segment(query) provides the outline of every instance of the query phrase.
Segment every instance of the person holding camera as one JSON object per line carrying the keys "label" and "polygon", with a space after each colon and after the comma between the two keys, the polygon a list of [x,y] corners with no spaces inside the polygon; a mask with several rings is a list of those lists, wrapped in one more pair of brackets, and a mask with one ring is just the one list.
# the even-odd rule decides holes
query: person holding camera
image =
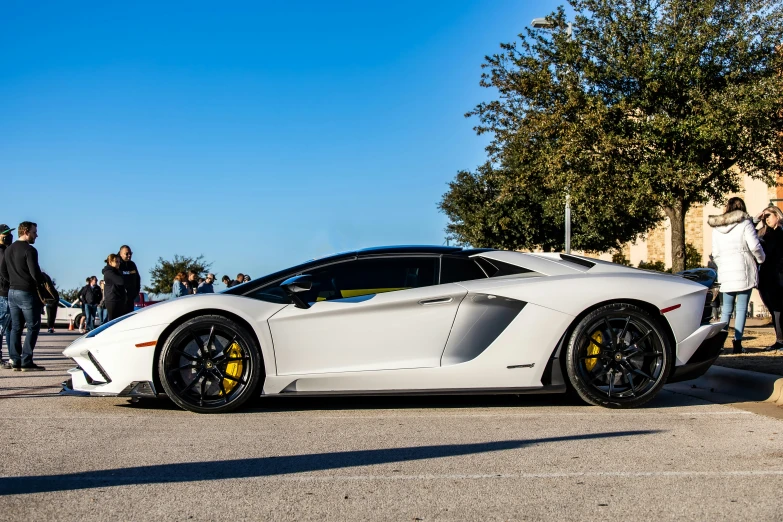
{"label": "person holding camera", "polygon": [[761,222],[761,227],[758,232],[759,237],[766,256],[765,262],[760,265],[758,288],[762,300],[769,311],[772,317],[776,335],[776,342],[765,349],[769,352],[783,348],[783,325],[781,325],[781,315],[783,311],[783,213],[777,206],[769,206],[757,215],[754,221]]}

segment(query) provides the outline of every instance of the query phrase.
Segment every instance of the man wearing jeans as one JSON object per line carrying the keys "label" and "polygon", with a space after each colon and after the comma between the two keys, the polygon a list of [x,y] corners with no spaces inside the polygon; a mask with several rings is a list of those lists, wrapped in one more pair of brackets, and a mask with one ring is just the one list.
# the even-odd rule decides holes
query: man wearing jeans
{"label": "man wearing jeans", "polygon": [[86,317],[86,323],[85,327],[86,331],[91,331],[95,326],[95,320],[97,313],[98,304],[102,301],[102,295],[100,287],[97,284],[97,276],[91,276],[88,283],[80,292],[79,297],[83,304]]}
{"label": "man wearing jeans", "polygon": [[[8,300],[9,282],[0,276],[0,365],[7,370],[12,368],[11,361],[2,361],[2,348],[4,335],[7,341],[9,337],[10,315]],[[13,229],[4,224],[0,224],[0,266],[2,263],[6,249],[13,241],[13,237],[11,233]]]}
{"label": "man wearing jeans", "polygon": [[[0,278],[9,281],[9,301],[12,325],[9,346],[10,363],[14,371],[43,371],[44,367],[36,365],[33,361],[33,352],[40,328],[42,309],[42,303],[38,293],[38,286],[43,280],[39,264],[37,251],[33,246],[37,237],[37,224],[30,222],[22,222],[18,227],[19,239],[6,249],[0,268]],[[24,326],[28,326],[23,347],[21,339]]]}

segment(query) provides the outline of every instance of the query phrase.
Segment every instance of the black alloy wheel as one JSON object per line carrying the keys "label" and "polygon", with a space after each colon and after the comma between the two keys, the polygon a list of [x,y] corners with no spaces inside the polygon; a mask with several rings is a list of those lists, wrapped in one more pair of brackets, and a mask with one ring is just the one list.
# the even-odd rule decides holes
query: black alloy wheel
{"label": "black alloy wheel", "polygon": [[230,411],[238,407],[253,395],[263,372],[260,351],[251,335],[240,325],[222,316],[208,315],[194,318],[182,324],[170,335],[161,351],[158,361],[158,370],[161,383],[168,396],[181,408],[198,413],[220,413]]}
{"label": "black alloy wheel", "polygon": [[653,398],[667,381],[673,365],[672,349],[656,318],[637,306],[623,303],[616,303],[601,307],[589,314],[578,323],[570,339],[566,355],[567,372],[572,386],[581,398],[590,404],[616,408],[628,408],[640,406]]}

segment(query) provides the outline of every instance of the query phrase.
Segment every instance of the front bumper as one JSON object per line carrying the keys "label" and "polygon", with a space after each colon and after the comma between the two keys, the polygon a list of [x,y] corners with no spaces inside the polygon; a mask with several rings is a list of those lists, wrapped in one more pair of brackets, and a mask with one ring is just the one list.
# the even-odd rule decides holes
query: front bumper
{"label": "front bumper", "polygon": [[721,329],[710,337],[703,340],[686,364],[675,367],[667,382],[670,383],[679,382],[697,378],[703,375],[713,364],[717,360],[721,353],[729,331]]}
{"label": "front bumper", "polygon": [[85,336],[78,339],[65,349],[63,354],[73,360],[77,366],[68,371],[68,378],[63,387],[64,393],[81,395],[104,396],[150,397],[157,395],[153,373],[155,345],[150,345],[150,341],[157,339],[165,326],[153,326],[118,332],[107,331],[91,338]]}
{"label": "front bumper", "polygon": [[155,398],[159,396],[153,381],[133,381],[120,391],[116,393],[112,392],[106,390],[106,383],[96,382],[81,368],[77,366],[68,371],[70,377],[65,381],[61,383],[62,386],[61,395],[79,396],[99,396],[136,397]]}

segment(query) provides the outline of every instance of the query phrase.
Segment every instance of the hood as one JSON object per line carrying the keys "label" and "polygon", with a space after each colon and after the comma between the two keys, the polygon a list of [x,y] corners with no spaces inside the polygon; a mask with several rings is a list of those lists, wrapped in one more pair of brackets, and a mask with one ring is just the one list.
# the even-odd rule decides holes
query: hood
{"label": "hood", "polygon": [[751,216],[745,212],[737,210],[725,214],[710,216],[708,220],[709,226],[724,234],[728,233],[738,224],[747,220],[751,220]]}

